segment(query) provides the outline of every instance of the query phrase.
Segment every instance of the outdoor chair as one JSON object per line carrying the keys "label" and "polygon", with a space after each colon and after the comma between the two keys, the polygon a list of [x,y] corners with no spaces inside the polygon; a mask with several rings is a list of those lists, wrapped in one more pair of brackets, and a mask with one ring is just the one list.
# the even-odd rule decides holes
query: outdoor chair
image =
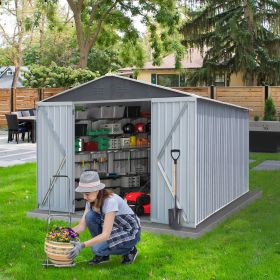
{"label": "outdoor chair", "polygon": [[19,124],[18,119],[16,114],[5,114],[8,126],[8,143],[11,141],[13,141],[15,135],[16,141],[18,144],[19,140],[19,134],[22,134],[22,139],[24,142],[25,136],[25,132],[29,133],[28,134],[28,143],[30,139],[30,130],[27,130],[25,126]]}
{"label": "outdoor chair", "polygon": [[24,110],[22,111],[21,112],[23,117],[27,117],[30,116],[30,111],[28,110]]}

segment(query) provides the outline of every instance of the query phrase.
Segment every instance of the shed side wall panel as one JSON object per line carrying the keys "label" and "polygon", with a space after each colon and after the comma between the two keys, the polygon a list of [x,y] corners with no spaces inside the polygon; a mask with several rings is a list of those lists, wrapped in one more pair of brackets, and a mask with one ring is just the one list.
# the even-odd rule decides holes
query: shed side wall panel
{"label": "shed side wall panel", "polygon": [[[186,221],[182,220],[185,226],[194,227],[195,211],[195,167],[194,163],[195,153],[195,100],[187,101],[173,99],[157,101],[152,100],[152,127],[151,150],[151,200],[152,204],[151,215],[151,221],[159,223],[168,223],[168,209],[174,207],[174,198],[169,188],[159,167],[161,164],[168,181],[172,186],[172,173],[173,161],[170,154],[171,149],[180,149],[181,153],[178,163],[177,176],[177,189],[178,201],[186,216]],[[180,113],[186,104],[186,109],[183,114],[178,125],[172,134],[170,140],[165,147],[161,157],[160,154],[162,148]]]}
{"label": "shed side wall panel", "polygon": [[197,105],[197,211],[196,224],[198,224],[217,211],[244,194],[249,191],[248,175],[249,161],[249,126],[248,121],[249,115],[248,111],[232,107],[225,106],[208,102],[202,100],[198,100]]}

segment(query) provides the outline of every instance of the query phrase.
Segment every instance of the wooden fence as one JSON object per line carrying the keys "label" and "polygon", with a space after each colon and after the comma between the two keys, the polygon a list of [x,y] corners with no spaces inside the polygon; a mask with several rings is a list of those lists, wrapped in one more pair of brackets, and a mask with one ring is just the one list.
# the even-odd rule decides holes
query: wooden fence
{"label": "wooden fence", "polygon": [[6,126],[6,120],[5,115],[13,111],[17,111],[18,110],[35,108],[37,102],[44,99],[55,95],[63,91],[65,89],[61,88],[41,89],[19,88],[15,90],[7,89],[0,89],[0,127]]}
{"label": "wooden fence", "polygon": [[252,119],[257,115],[261,118],[263,117],[264,113],[265,100],[270,96],[271,96],[275,104],[278,116],[279,118],[280,110],[280,87],[200,87],[196,88],[188,87],[189,88],[183,87],[185,88],[174,88],[182,91],[187,92],[193,93],[197,95],[222,101],[251,109],[250,114],[250,119]]}
{"label": "wooden fence", "polygon": [[[175,89],[196,94],[200,96],[206,97],[252,109],[250,112],[250,118],[252,119],[257,115],[262,118],[264,114],[264,106],[266,98],[270,97],[271,95],[277,108],[278,118],[280,113],[280,87],[215,87],[189,87],[175,88]],[[55,95],[63,91],[63,88],[53,88],[38,90],[40,89],[32,89],[20,88],[13,91],[6,89],[0,89],[0,126],[6,126],[6,121],[5,114],[18,110],[33,108],[36,106],[36,102]]]}

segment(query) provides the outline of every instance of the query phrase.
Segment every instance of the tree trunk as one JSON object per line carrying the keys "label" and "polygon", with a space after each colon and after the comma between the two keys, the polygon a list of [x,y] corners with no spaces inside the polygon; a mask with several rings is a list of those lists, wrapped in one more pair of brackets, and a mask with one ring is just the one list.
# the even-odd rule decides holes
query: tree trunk
{"label": "tree trunk", "polygon": [[19,76],[20,71],[20,67],[19,65],[15,65],[15,71],[13,76],[13,80],[11,88],[16,89]]}
{"label": "tree trunk", "polygon": [[80,50],[80,56],[79,63],[79,67],[84,69],[85,68],[87,67],[88,59],[89,52],[90,50],[86,47],[81,47]]}

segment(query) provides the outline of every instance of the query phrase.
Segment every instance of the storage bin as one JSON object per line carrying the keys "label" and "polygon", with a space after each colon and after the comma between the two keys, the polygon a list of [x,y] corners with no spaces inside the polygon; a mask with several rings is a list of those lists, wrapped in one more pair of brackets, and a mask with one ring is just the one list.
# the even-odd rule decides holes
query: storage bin
{"label": "storage bin", "polygon": [[96,106],[98,107],[93,107],[88,110],[87,118],[92,119],[98,119],[109,118],[113,118],[114,114],[114,110],[113,106]]}
{"label": "storage bin", "polygon": [[87,116],[88,112],[86,111],[75,111],[75,119],[87,119]]}
{"label": "storage bin", "polygon": [[124,114],[125,106],[120,105],[118,106],[113,106],[113,117],[116,118],[122,118]]}
{"label": "storage bin", "polygon": [[142,107],[138,106],[126,106],[124,112],[124,117],[127,118],[132,118],[139,117],[140,115],[140,108]]}
{"label": "storage bin", "polygon": [[87,134],[87,124],[75,124],[75,137],[84,136],[88,135]]}
{"label": "storage bin", "polygon": [[133,188],[140,187],[140,176],[123,176],[120,181],[122,189],[123,188]]}
{"label": "storage bin", "polygon": [[97,151],[98,149],[98,143],[94,142],[88,142],[84,143],[84,150],[87,151]]}
{"label": "storage bin", "polygon": [[120,123],[110,123],[108,124],[102,124],[101,123],[100,128],[103,129],[109,130],[109,134],[122,134],[123,132],[122,128]]}
{"label": "storage bin", "polygon": [[129,148],[130,146],[130,138],[120,138],[120,144],[121,148]]}
{"label": "storage bin", "polygon": [[115,138],[117,139],[110,139],[109,142],[109,149],[120,149],[121,147],[121,142],[119,138]]}

